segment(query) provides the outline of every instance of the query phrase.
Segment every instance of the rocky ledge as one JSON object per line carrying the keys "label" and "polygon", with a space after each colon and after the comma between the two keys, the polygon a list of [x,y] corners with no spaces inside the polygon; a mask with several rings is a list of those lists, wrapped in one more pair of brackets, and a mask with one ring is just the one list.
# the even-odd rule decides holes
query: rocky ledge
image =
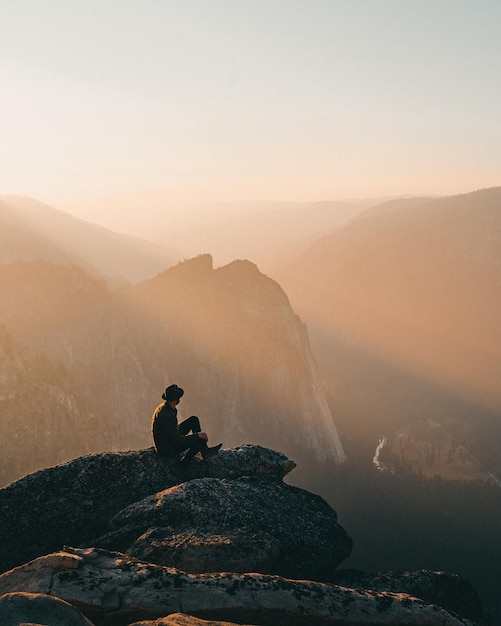
{"label": "rocky ledge", "polygon": [[256,571],[294,578],[305,578],[315,580],[328,580],[336,568],[351,553],[352,539],[338,523],[335,511],[320,497],[282,482],[254,476],[230,480],[210,478],[195,479],[153,495],[124,509],[110,520],[110,524],[115,530],[93,541],[91,545],[124,552],[141,559],[195,573],[226,571],[242,572]]}
{"label": "rocky ledge", "polygon": [[106,532],[109,520],[125,507],[146,497],[190,479],[206,476],[231,479],[246,476],[258,476],[281,479],[295,467],[295,463],[282,454],[259,446],[242,446],[228,450],[224,450],[208,464],[195,460],[180,478],[176,460],[161,458],[153,448],[136,451],[95,454],[81,457],[67,463],[30,474],[0,490],[0,509],[2,513],[0,524],[0,572],[34,558],[59,549],[64,545],[81,545]]}
{"label": "rocky ledge", "polygon": [[130,625],[198,626],[234,623],[267,626],[375,625],[452,626],[479,624],[483,614],[475,591],[468,581],[450,574],[431,572],[369,575],[335,569],[351,553],[352,539],[338,523],[336,512],[319,496],[284,483],[282,478],[296,465],[281,453],[251,445],[223,451],[207,464],[198,459],[181,475],[177,461],[158,458],[153,449],[131,452],[90,455],[28,476],[0,490],[0,572],[0,624],[7,626],[29,623],[122,626]]}

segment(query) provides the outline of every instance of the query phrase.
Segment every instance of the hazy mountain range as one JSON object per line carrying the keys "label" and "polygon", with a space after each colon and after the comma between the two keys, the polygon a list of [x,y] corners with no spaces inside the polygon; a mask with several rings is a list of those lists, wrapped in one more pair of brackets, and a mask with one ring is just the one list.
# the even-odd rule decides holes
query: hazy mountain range
{"label": "hazy mountain range", "polygon": [[[414,199],[388,202],[363,212],[343,228],[318,240],[274,273],[287,292],[295,308],[310,328],[313,346],[331,390],[340,429],[353,437],[392,435],[397,439],[404,458],[415,456],[404,442],[421,438],[422,454],[413,459],[414,469],[447,475],[445,456],[454,457],[458,446],[464,447],[483,463],[499,469],[499,439],[491,429],[499,433],[501,357],[501,327],[499,323],[501,300],[501,187],[458,196],[435,199]],[[443,460],[432,463],[430,459],[441,455]],[[457,464],[465,465],[459,454]],[[437,448],[442,439],[441,453]]]}
{"label": "hazy mountain range", "polygon": [[228,263],[235,259],[250,259],[266,272],[277,262],[283,261],[284,257],[294,257],[297,251],[326,232],[338,229],[363,210],[375,204],[375,200],[366,199],[357,201],[289,204],[265,206],[261,210],[236,217],[227,217],[186,229],[178,233],[177,240],[189,257],[202,252],[210,252],[213,256],[216,264]]}
{"label": "hazy mountain range", "polygon": [[[307,328],[332,413],[349,449],[362,445],[374,450],[380,437],[387,436],[386,453],[392,452],[417,470],[452,477],[475,477],[497,467],[498,440],[485,434],[499,428],[500,327],[496,320],[500,302],[500,224],[501,188],[495,188],[452,197],[399,199],[372,205],[372,201],[267,207],[260,213],[248,214],[240,220],[220,219],[176,238],[184,246],[204,246],[217,257],[259,259],[282,285]],[[6,328],[21,345],[49,354],[55,341],[63,345],[64,325],[80,323],[78,344],[71,346],[74,336],[49,358],[73,367],[69,354],[91,371],[105,343],[112,341],[117,369],[138,367],[142,374],[122,373],[134,382],[135,392],[123,404],[127,413],[146,411],[152,392],[163,385],[153,353],[159,353],[157,335],[137,338],[130,329],[135,323],[144,335],[153,316],[157,330],[175,326],[178,339],[188,333],[190,351],[198,340],[206,353],[237,363],[251,355],[257,373],[261,360],[269,365],[259,384],[265,385],[269,369],[279,373],[283,367],[270,346],[292,313],[284,295],[275,327],[264,318],[273,310],[266,298],[279,286],[261,274],[252,263],[237,263],[215,270],[208,255],[122,292],[109,291],[107,286],[151,277],[170,266],[182,256],[163,247],[92,225],[36,201],[9,196],[0,202],[2,278],[2,320],[15,302],[25,302],[10,315]],[[96,405],[111,411],[122,404],[119,382],[108,382],[110,363],[103,359],[103,375],[92,392]],[[232,404],[232,416],[243,411],[241,373],[219,381],[225,403]],[[58,264],[74,263],[87,271],[40,263],[7,265],[9,261],[39,258]],[[256,321],[269,326],[269,333],[245,339]],[[325,398],[317,380],[311,397]],[[283,395],[291,383],[281,375]],[[301,400],[301,411],[308,416],[307,401]],[[106,277],[107,285],[87,275]],[[147,324],[131,318],[147,315]],[[273,395],[273,387],[266,387],[266,396]],[[187,353],[182,342],[175,350]],[[109,337],[102,342],[103,325]],[[193,376],[187,366],[181,374]],[[115,392],[97,392],[101,386]],[[234,432],[244,432],[235,422]],[[308,349],[306,333],[301,340]],[[310,360],[310,352],[300,358]]]}
{"label": "hazy mountain range", "polygon": [[[3,484],[27,472],[90,452],[151,446],[150,419],[164,386],[174,381],[186,388],[180,415],[199,414],[213,442],[220,440],[227,446],[253,442],[281,450],[300,463],[302,474],[295,472],[294,481],[324,496],[353,530],[356,547],[347,567],[367,569],[433,568],[459,572],[476,581],[498,615],[499,487],[480,481],[501,472],[500,331],[497,316],[501,299],[501,188],[444,198],[415,198],[342,208],[342,203],[284,207],[236,222],[228,219],[192,232],[204,250],[231,261],[220,268],[207,253],[178,264],[188,254],[111,232],[31,200],[4,197],[0,205],[0,480]],[[375,473],[371,457],[379,446],[379,463],[397,472]],[[183,243],[183,237],[162,236],[162,242]]]}
{"label": "hazy mountain range", "polygon": [[[156,211],[150,219],[146,218],[148,210],[138,211],[142,223],[136,225],[136,232],[149,234],[147,239],[120,233],[131,229],[130,220],[126,219],[122,228],[119,215],[115,215],[116,230],[105,228],[79,218],[34,199],[20,196],[0,196],[0,264],[16,260],[33,260],[39,258],[58,263],[74,263],[83,267],[92,274],[135,282],[147,278],[179,261],[203,253],[211,253],[217,266],[238,259],[250,259],[264,269],[288,255],[295,256],[297,250],[326,232],[339,228],[360,212],[377,202],[370,199],[346,202],[288,203],[258,203],[252,206],[231,204],[206,208],[205,221],[201,219],[194,225],[196,207],[188,207],[184,211],[168,209],[162,212]],[[235,210],[242,208],[240,216],[234,218]]]}

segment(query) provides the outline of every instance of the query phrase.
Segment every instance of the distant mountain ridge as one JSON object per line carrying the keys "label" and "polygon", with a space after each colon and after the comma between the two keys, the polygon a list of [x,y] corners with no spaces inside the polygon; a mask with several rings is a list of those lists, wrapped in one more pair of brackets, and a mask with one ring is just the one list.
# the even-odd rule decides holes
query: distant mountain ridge
{"label": "distant mountain ridge", "polygon": [[249,258],[265,271],[271,268],[276,259],[285,254],[292,254],[309,239],[317,237],[321,233],[339,228],[363,210],[374,205],[377,201],[369,199],[348,201],[331,201],[308,203],[284,203],[276,208],[268,208],[257,213],[241,215],[231,218],[221,219],[182,231],[178,235],[180,243],[190,256],[204,252],[211,253],[217,265],[228,263],[235,259]]}
{"label": "distant mountain ridge", "polygon": [[93,274],[102,275],[112,278],[121,278],[135,282],[151,276],[180,260],[181,254],[168,246],[145,241],[131,236],[121,235],[107,229],[74,217],[69,214],[32,199],[19,196],[0,196],[0,264],[20,260],[29,260],[43,259],[56,263],[74,263],[80,265]]}

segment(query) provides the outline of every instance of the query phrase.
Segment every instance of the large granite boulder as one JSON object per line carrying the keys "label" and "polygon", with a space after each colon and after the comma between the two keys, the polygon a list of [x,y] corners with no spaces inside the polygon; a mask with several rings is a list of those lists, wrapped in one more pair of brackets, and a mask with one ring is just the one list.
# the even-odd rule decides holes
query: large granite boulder
{"label": "large granite boulder", "polygon": [[95,623],[110,626],[125,626],[135,621],[158,618],[181,612],[200,618],[268,626],[283,624],[290,626],[362,626],[367,625],[390,626],[466,626],[472,623],[454,616],[436,605],[429,605],[408,595],[387,592],[359,591],[330,584],[292,580],[276,576],[257,574],[188,574],[175,569],[146,563],[121,554],[92,549],[71,549],[42,557],[0,575],[0,595],[14,591],[50,594],[69,602]]}
{"label": "large granite boulder", "polygon": [[70,604],[56,597],[45,594],[18,592],[4,594],[0,598],[0,625],[5,626],[17,626],[21,625],[30,626],[93,626],[91,622],[76,608]]}
{"label": "large granite boulder", "polygon": [[116,530],[92,542],[95,546],[122,551],[151,562],[175,567],[195,573],[211,571],[256,571],[289,577],[328,581],[339,563],[349,556],[352,548],[352,539],[337,522],[337,514],[321,497],[279,481],[257,477],[245,477],[232,480],[210,478],[196,479],[163,491],[131,505],[112,518],[111,524]]}
{"label": "large granite boulder", "polygon": [[66,544],[81,545],[106,532],[109,520],[117,513],[134,502],[186,480],[207,475],[228,478],[255,475],[280,479],[296,465],[282,453],[257,446],[242,446],[231,450],[222,450],[219,455],[208,463],[195,459],[180,477],[176,459],[165,459],[156,454],[153,448],[137,451],[95,454],[79,458],[67,463],[30,474],[0,490],[0,572],[34,558],[59,549]]}

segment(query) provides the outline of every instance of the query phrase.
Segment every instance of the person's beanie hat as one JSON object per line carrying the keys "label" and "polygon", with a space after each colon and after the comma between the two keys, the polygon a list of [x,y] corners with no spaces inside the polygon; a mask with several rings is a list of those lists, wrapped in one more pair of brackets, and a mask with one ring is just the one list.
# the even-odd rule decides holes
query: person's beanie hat
{"label": "person's beanie hat", "polygon": [[176,385],[177,384],[172,384],[166,388],[164,394],[163,392],[162,397],[166,402],[177,400],[181,398],[184,394],[184,390]]}

